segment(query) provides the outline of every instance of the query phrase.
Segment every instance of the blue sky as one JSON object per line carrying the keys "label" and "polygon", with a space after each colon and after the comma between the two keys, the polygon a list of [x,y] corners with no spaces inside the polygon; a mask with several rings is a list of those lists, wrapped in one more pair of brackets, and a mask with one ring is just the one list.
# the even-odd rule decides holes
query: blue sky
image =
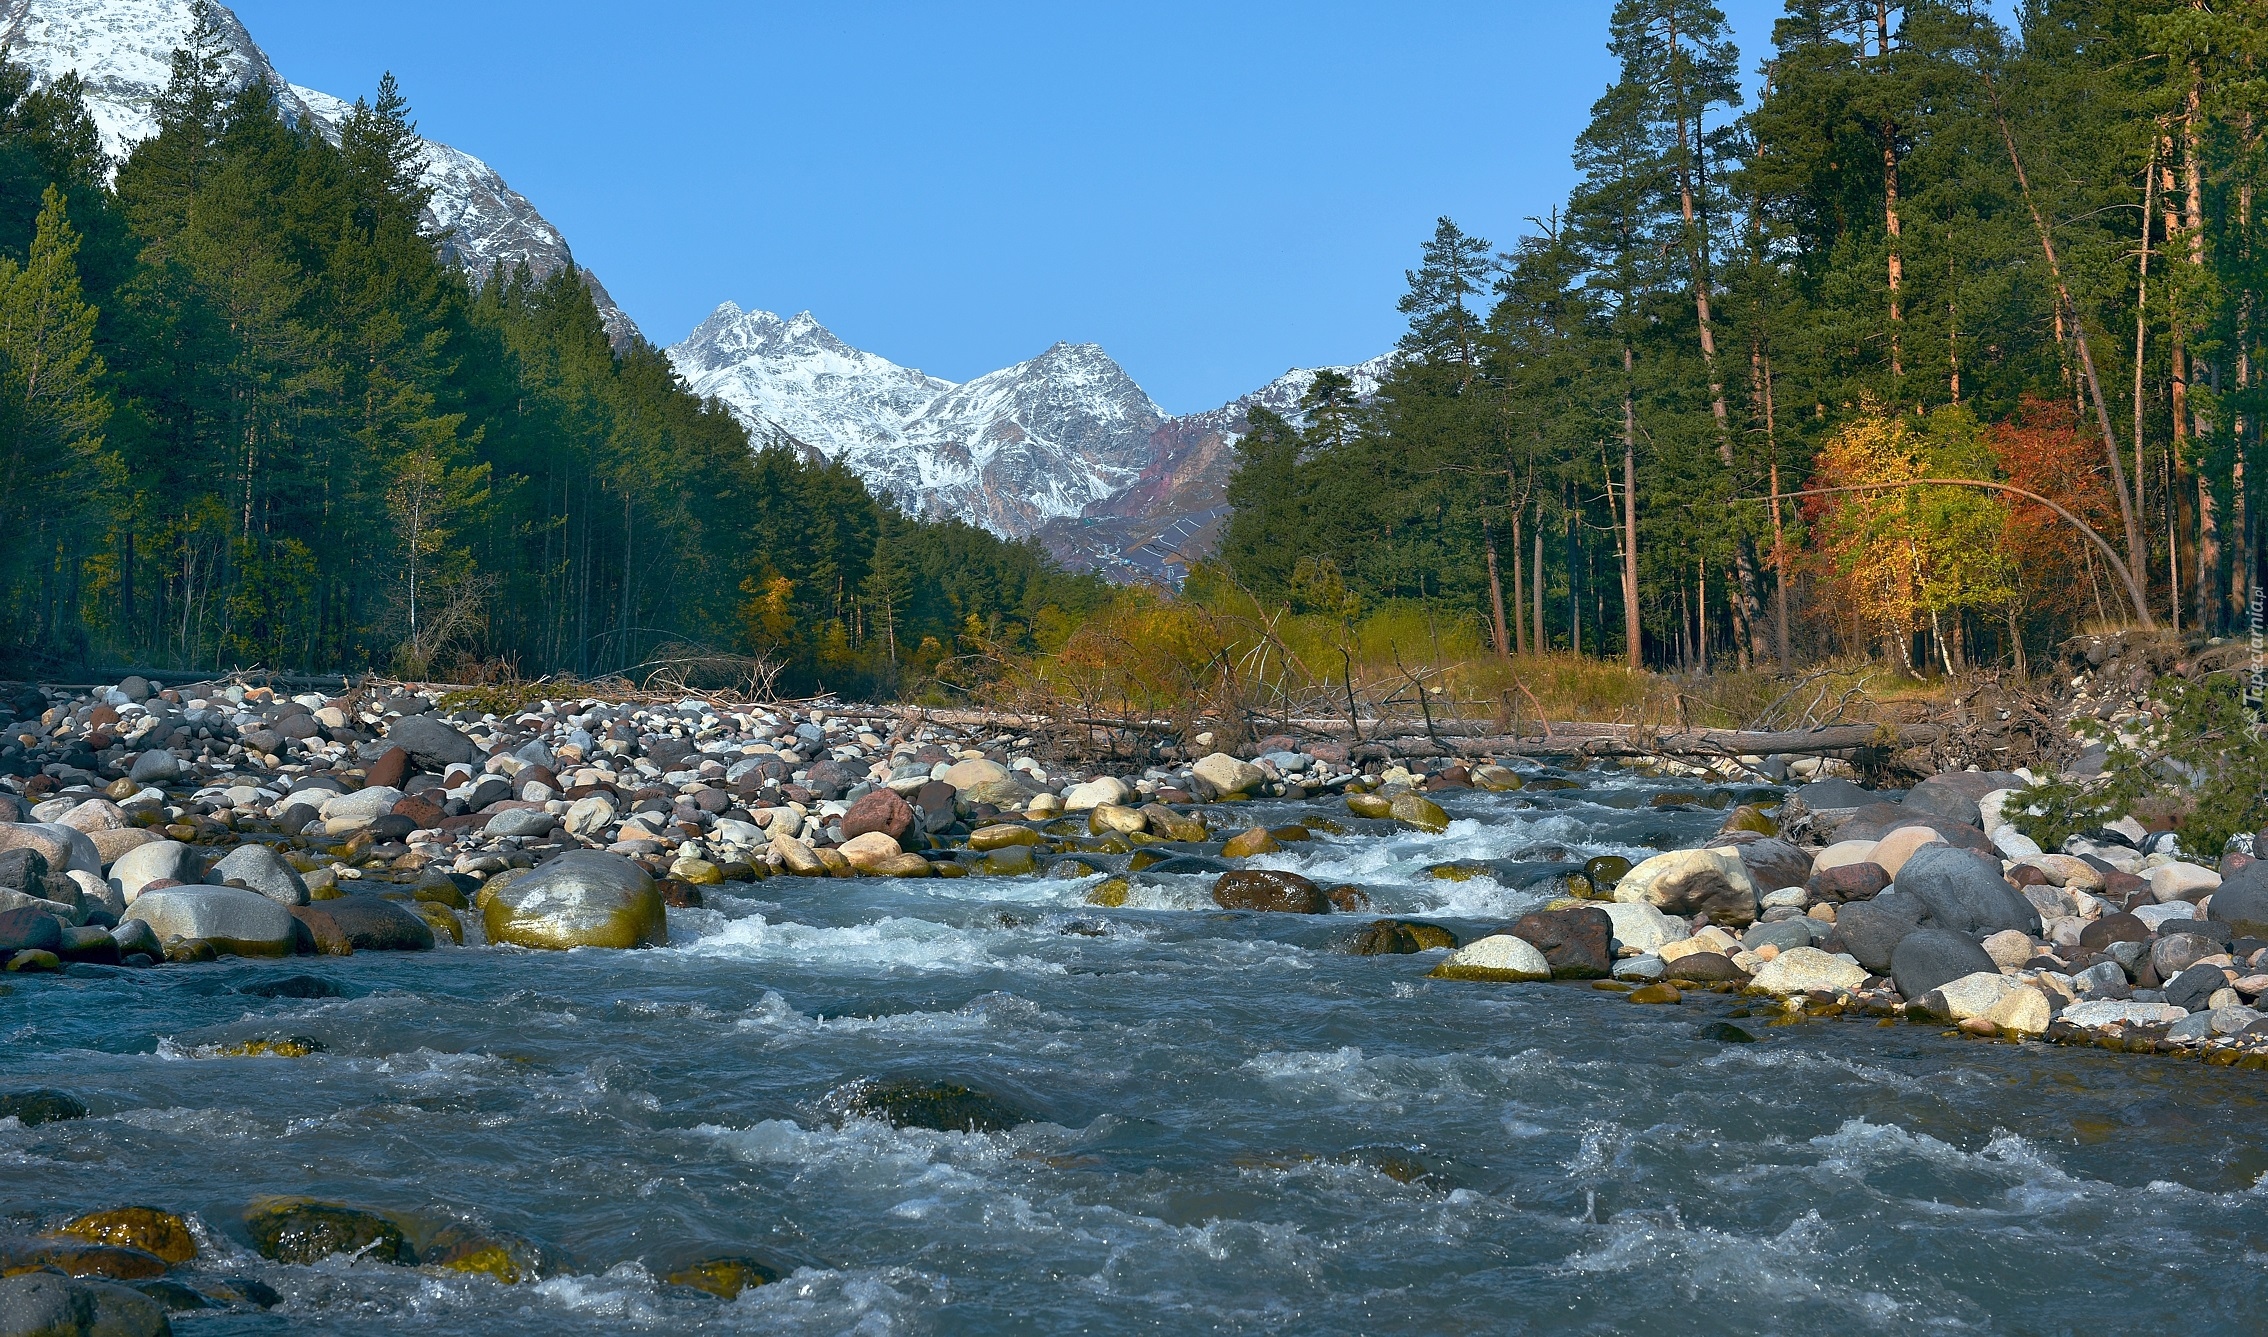
{"label": "blue sky", "polygon": [[[1168,411],[1202,411],[1263,383],[1290,366],[1358,361],[1392,345],[1403,273],[1439,213],[1503,245],[1567,193],[1570,143],[1612,72],[1604,48],[1607,2],[1380,3],[797,3],[389,0],[385,5],[236,0],[232,6],[289,79],[352,99],[393,69],[427,134],[486,159],[556,224],[652,340],[674,343],[723,299],[788,313],[807,308],[851,343],[956,381],[1035,355],[1057,339],[1102,343]],[[1764,50],[1781,0],[1723,0],[1750,69]]]}

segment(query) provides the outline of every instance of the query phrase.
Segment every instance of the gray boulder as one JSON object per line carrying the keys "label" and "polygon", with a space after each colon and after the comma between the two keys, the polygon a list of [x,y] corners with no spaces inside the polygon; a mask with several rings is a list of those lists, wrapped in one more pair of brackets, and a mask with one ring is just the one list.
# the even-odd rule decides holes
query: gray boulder
{"label": "gray boulder", "polygon": [[439,774],[450,764],[476,762],[482,755],[477,744],[441,720],[429,715],[421,714],[399,718],[387,729],[386,738],[391,744],[401,747],[420,768]]}
{"label": "gray boulder", "polygon": [[149,883],[162,879],[190,885],[201,884],[205,878],[203,857],[195,848],[177,841],[161,840],[142,845],[119,857],[111,866],[110,879],[116,885],[127,904],[131,905]]}
{"label": "gray boulder", "polygon": [[432,928],[422,917],[395,903],[373,895],[350,895],[325,901],[317,908],[329,917],[356,951],[431,951],[436,941]]}
{"label": "gray boulder", "polygon": [[122,922],[110,931],[111,936],[122,956],[135,953],[142,953],[155,959],[163,956],[162,945],[149,925],[141,921],[128,919]]}
{"label": "gray boulder", "polygon": [[1913,896],[1926,907],[1926,925],[1978,936],[2014,928],[2038,938],[2043,930],[2038,912],[2000,873],[1997,861],[1952,846],[1929,845],[1915,852],[1900,870],[1894,884],[1899,892]]}
{"label": "gray boulder", "polygon": [[549,834],[557,824],[557,818],[540,808],[514,808],[497,813],[490,818],[483,831],[484,835],[492,837],[536,837]]}
{"label": "gray boulder", "polygon": [[1905,936],[1893,949],[1889,971],[1902,996],[1910,1002],[1952,981],[1977,973],[1998,973],[1999,967],[1977,942],[1964,934],[1940,928],[1920,928]]}
{"label": "gray boulder", "polygon": [[1813,781],[1798,787],[1793,795],[1814,811],[1825,809],[1854,809],[1881,801],[1882,796],[1852,781],[1836,778],[1828,778]]}
{"label": "gray boulder", "polygon": [[287,956],[293,952],[297,922],[286,907],[258,893],[232,887],[200,886],[145,891],[127,911],[125,919],[146,922],[162,943],[175,937],[210,941],[216,950],[246,956]]}
{"label": "gray boulder", "polygon": [[176,779],[180,773],[180,763],[173,753],[161,748],[143,752],[136,756],[128,773],[130,779],[139,784],[158,784]]}
{"label": "gray boulder", "polygon": [[1933,814],[1966,825],[1975,826],[1981,825],[1981,810],[1977,799],[1962,792],[1962,787],[1941,776],[1923,780],[1909,791],[1902,805],[1910,811]]}
{"label": "gray boulder", "polygon": [[2207,919],[2228,924],[2236,936],[2268,938],[2268,861],[2256,861],[2248,864],[2226,877],[2212,894],[2207,909]]}
{"label": "gray boulder", "polygon": [[2192,965],[2164,983],[2162,989],[2164,1002],[2185,1008],[2194,1013],[2207,1010],[2211,995],[2227,985],[2226,977],[2218,967],[2203,965]]}
{"label": "gray boulder", "polygon": [[0,1334],[16,1337],[77,1337],[91,1327],[93,1306],[85,1290],[69,1277],[50,1273],[32,1272],[0,1280]]}
{"label": "gray boulder", "polygon": [[1813,855],[1782,839],[1737,833],[1735,837],[1722,837],[1711,843],[1733,847],[1760,892],[1768,892],[1787,887],[1805,886],[1812,871]]}
{"label": "gray boulder", "polygon": [[393,808],[405,796],[399,789],[388,786],[373,786],[350,793],[337,795],[322,800],[321,813],[326,820],[353,821],[366,824],[391,813]]}
{"label": "gray boulder", "polygon": [[232,851],[215,865],[208,877],[213,883],[242,887],[259,893],[284,906],[310,904],[310,890],[297,870],[272,847],[262,844],[245,844]]}
{"label": "gray boulder", "polygon": [[1828,925],[1804,916],[1754,924],[1741,935],[1742,945],[1752,951],[1769,944],[1784,952],[1793,948],[1811,946],[1816,939],[1826,934]]}
{"label": "gray boulder", "polygon": [[1868,900],[1848,903],[1838,907],[1835,934],[1854,958],[1876,974],[1889,974],[1894,951],[1900,941],[1916,931],[1926,908],[1913,898],[1888,892]]}

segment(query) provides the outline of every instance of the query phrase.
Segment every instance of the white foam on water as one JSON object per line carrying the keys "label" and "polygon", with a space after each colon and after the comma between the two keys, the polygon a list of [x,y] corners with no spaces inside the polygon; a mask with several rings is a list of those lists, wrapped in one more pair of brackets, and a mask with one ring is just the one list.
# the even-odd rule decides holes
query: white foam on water
{"label": "white foam on water", "polygon": [[1746,1067],[1793,1070],[1791,1074],[1774,1079],[1785,1081],[1800,1075],[1806,1077],[1839,1072],[1872,1087],[1885,1087],[1908,1095],[1942,1097],[1946,1081],[1969,1082],[1973,1075],[1962,1071],[1921,1078],[1909,1076],[1894,1069],[1835,1054],[1759,1045],[1733,1045],[1699,1061],[1700,1066],[1715,1068]]}
{"label": "white foam on water", "polygon": [[1043,974],[1060,974],[1063,966],[1026,955],[997,953],[995,943],[1020,940],[1008,931],[982,932],[965,930],[919,918],[888,916],[850,927],[822,927],[793,922],[775,924],[760,914],[729,922],[721,931],[675,949],[690,955],[825,968],[960,973],[994,969]]}
{"label": "white foam on water", "polygon": [[1379,1113],[1398,1113],[1410,1105],[1449,1102],[1461,1105],[1482,1097],[1486,1089],[1498,1085],[1505,1070],[1502,1061],[1483,1056],[1454,1053],[1416,1057],[1397,1055],[1367,1056],[1361,1048],[1349,1046],[1332,1051],[1268,1051],[1250,1058],[1239,1067],[1281,1090],[1379,1106]]}
{"label": "white foam on water", "polygon": [[1010,1155],[1010,1134],[900,1129],[876,1120],[852,1119],[837,1127],[823,1125],[809,1130],[791,1120],[772,1119],[742,1128],[703,1123],[690,1130],[694,1135],[711,1140],[737,1158],[754,1164],[831,1165],[853,1182],[866,1186],[984,1191],[990,1180],[941,1158],[949,1155],[972,1164],[998,1163]]}
{"label": "white foam on water", "polygon": [[1999,1131],[1979,1150],[1971,1153],[1927,1134],[1915,1133],[1895,1124],[1875,1123],[1862,1116],[1848,1119],[1833,1132],[1809,1138],[1809,1145],[1825,1153],[1818,1164],[1821,1169],[1856,1176],[1892,1163],[1918,1160],[1950,1168],[1984,1173],[2037,1185],[2076,1189],[2082,1185],[2037,1145],[2013,1132]]}
{"label": "white foam on water", "polygon": [[805,1268],[775,1283],[743,1291],[729,1309],[758,1319],[762,1331],[788,1330],[854,1334],[858,1337],[883,1337],[916,1320],[924,1307],[944,1304],[949,1295],[945,1279],[903,1267],[840,1272]]}
{"label": "white foam on water", "polygon": [[1546,890],[1508,886],[1486,872],[1460,881],[1435,879],[1425,871],[1436,864],[1514,859],[1543,845],[1561,845],[1575,863],[1601,853],[1622,853],[1635,861],[1655,851],[1586,840],[1584,823],[1563,811],[1537,817],[1514,816],[1492,823],[1461,817],[1437,834],[1405,829],[1383,836],[1326,836],[1249,860],[1249,866],[1297,872],[1324,885],[1354,883],[1368,890],[1378,910],[1462,918],[1515,917],[1541,906],[1553,893]]}
{"label": "white foam on water", "polygon": [[824,1168],[839,1180],[838,1191],[861,1192],[887,1199],[886,1216],[943,1230],[981,1229],[987,1249],[1019,1234],[1031,1238],[1036,1257],[1060,1254],[1068,1244],[1081,1255],[1105,1259],[1094,1283],[1112,1290],[1111,1273],[1130,1262],[1146,1272],[1172,1268],[1171,1258],[1236,1264],[1257,1259],[1313,1277],[1315,1248],[1297,1225],[1214,1217],[1200,1224],[1176,1224],[1117,1203],[1087,1200],[1092,1182],[1033,1198],[1016,1187],[1033,1176],[1052,1173],[1030,1152],[1064,1145],[1062,1131],[1029,1124],[1008,1133],[953,1133],[897,1128],[869,1119],[811,1128],[786,1120],[767,1120],[745,1128],[701,1124],[690,1130],[749,1163],[792,1167],[802,1177]]}
{"label": "white foam on water", "polygon": [[821,1034],[876,1034],[896,1036],[936,1036],[972,1034],[1003,1026],[1027,1030],[1043,1028],[1062,1030],[1077,1029],[1076,1019],[1048,1011],[1011,994],[993,992],[950,1012],[919,1011],[873,1016],[812,1016],[795,1009],[779,992],[767,990],[759,1001],[731,1024],[738,1031],[770,1033],[785,1038],[802,1039]]}
{"label": "white foam on water", "polygon": [[659,1322],[666,1315],[654,1304],[654,1279],[637,1263],[623,1263],[599,1275],[571,1275],[538,1280],[525,1288],[561,1309],[582,1315],[635,1323]]}
{"label": "white foam on water", "polygon": [[[1218,911],[1221,907],[1212,899],[1211,890],[1219,874],[1134,874],[1130,878],[1123,909],[1158,911]],[[1079,903],[1086,904],[1086,889],[1079,894]],[[1084,885],[1090,889],[1104,879],[1096,879]]]}
{"label": "white foam on water", "polygon": [[1827,1305],[1877,1325],[1902,1316],[1905,1305],[1880,1292],[1843,1284],[1837,1278],[1850,1272],[1825,1246],[1829,1228],[1816,1210],[1807,1211],[1775,1234],[1747,1234],[1685,1224],[1674,1210],[1630,1210],[1584,1232],[1600,1237],[1596,1246],[1565,1258],[1557,1268],[1575,1274],[1635,1274],[1648,1277],[1681,1276],[1686,1299],[1708,1306],[1717,1295],[1748,1302]]}
{"label": "white foam on water", "polygon": [[241,1110],[224,1108],[167,1106],[122,1110],[107,1117],[121,1124],[149,1132],[216,1141],[266,1140],[275,1136],[278,1122],[257,1118]]}

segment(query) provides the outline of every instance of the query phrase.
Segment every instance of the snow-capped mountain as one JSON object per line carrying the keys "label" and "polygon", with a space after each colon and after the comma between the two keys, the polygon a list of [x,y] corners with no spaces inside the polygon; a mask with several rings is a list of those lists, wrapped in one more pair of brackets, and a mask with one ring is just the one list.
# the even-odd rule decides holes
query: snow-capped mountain
{"label": "snow-capped mountain", "polygon": [[727,302],[669,354],[695,392],[723,400],[760,440],[786,438],[848,464],[876,489],[889,492],[907,512],[936,518],[959,517],[1006,535],[1027,536],[1050,518],[1073,516],[1131,484],[1150,459],[1149,438],[1166,417],[1130,377],[1097,346],[1060,343],[1035,358],[958,385],[850,346],[806,312],[787,319]]}
{"label": "snow-capped mountain", "polygon": [[[1067,563],[1153,578],[1165,574],[1154,546],[1159,534],[1176,531],[1174,551],[1193,551],[1206,519],[1221,509],[1236,441],[1256,405],[1297,419],[1298,403],[1318,371],[1298,368],[1222,407],[1195,415],[1167,416],[1098,345],[1060,343],[1035,358],[957,385],[851,346],[806,312],[787,318],[726,302],[668,354],[694,391],[723,401],[760,441],[788,441],[847,464],[911,514],[963,518],[1009,537],[1036,536]],[[1364,399],[1373,394],[1391,359],[1383,357],[1343,369]]]}
{"label": "snow-capped mountain", "polygon": [[[156,132],[151,103],[169,82],[172,52],[185,41],[193,25],[192,0],[0,0],[0,50],[45,81],[76,71],[86,83],[88,108],[114,161],[122,161],[135,145]],[[482,160],[427,139],[424,152],[425,182],[434,191],[427,220],[449,255],[481,281],[496,263],[526,264],[541,278],[569,263],[569,247],[557,229]],[[228,67],[239,86],[258,78],[274,87],[288,119],[308,122],[333,141],[352,104],[333,96],[287,83],[231,10],[216,6],[224,27]],[[618,345],[637,331],[595,277],[584,271],[603,320]]]}
{"label": "snow-capped mountain", "polygon": [[762,441],[779,432],[834,459],[899,448],[906,424],[954,384],[847,345],[806,312],[785,320],[766,311],[745,312],[729,300],[718,308],[682,342],[668,352],[695,392],[723,400]]}

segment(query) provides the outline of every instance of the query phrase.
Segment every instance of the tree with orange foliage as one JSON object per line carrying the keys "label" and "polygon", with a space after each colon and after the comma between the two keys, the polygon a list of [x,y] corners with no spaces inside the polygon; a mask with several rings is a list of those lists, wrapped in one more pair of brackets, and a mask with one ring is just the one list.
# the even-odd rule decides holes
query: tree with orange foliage
{"label": "tree with orange foliage", "polygon": [[[2099,617],[2124,608],[2119,587],[2101,570],[2091,546],[2061,517],[2034,502],[2011,501],[2001,545],[2015,572],[2016,597],[2009,610],[2011,633],[2022,647],[2021,623],[2052,636],[2083,622],[2091,610]],[[1994,425],[1986,435],[1997,465],[2006,480],[2064,506],[2101,534],[2118,533],[2121,520],[2116,498],[2103,474],[2106,467],[2099,441],[2079,423],[2069,402],[2027,395],[2013,420]]]}

